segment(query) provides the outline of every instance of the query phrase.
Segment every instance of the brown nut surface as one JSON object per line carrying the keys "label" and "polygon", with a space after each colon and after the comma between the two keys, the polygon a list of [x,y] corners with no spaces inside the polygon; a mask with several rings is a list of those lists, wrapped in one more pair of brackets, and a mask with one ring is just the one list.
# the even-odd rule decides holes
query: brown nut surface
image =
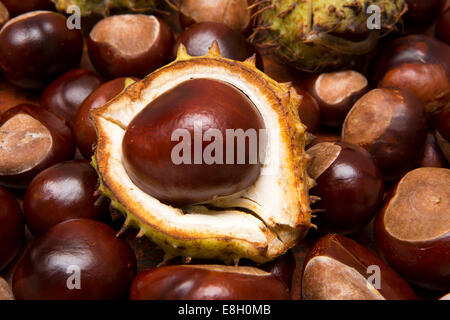
{"label": "brown nut surface", "polygon": [[343,141],[358,145],[368,150],[382,171],[384,179],[388,181],[397,180],[414,167],[421,155],[425,141],[427,124],[424,107],[420,101],[411,93],[401,89],[382,88],[372,90],[357,101],[347,116],[344,122],[341,136]]}
{"label": "brown nut surface", "polygon": [[9,20],[10,16],[8,10],[3,4],[4,3],[0,2],[0,28]]}
{"label": "brown nut surface", "polygon": [[408,9],[403,18],[407,25],[415,26],[417,27],[431,24],[436,18],[444,7],[446,0],[429,0],[425,1],[421,0],[406,0],[407,6],[408,4]]}
{"label": "brown nut surface", "polygon": [[4,278],[0,277],[0,301],[5,300],[14,300],[14,296],[11,288]]}
{"label": "brown nut surface", "polygon": [[53,4],[52,6],[51,0],[28,0],[24,1],[12,0],[3,0],[1,1],[7,8],[10,13],[11,17],[14,17],[24,13],[40,10],[50,10],[54,9]]}
{"label": "brown nut surface", "polygon": [[323,237],[316,242],[306,258],[303,269],[302,280],[302,298],[308,300],[407,300],[416,298],[415,294],[405,281],[379,258],[371,252],[347,237],[335,234],[331,234]]}
{"label": "brown nut surface", "polygon": [[90,33],[88,40],[88,50],[91,61],[100,74],[109,79],[121,77],[135,77],[142,78],[158,68],[166,64],[170,58],[170,53],[173,43],[173,35],[168,25],[163,21],[157,17],[138,14],[115,15],[104,19],[97,23]]}
{"label": "brown nut surface", "polygon": [[447,161],[440,148],[438,144],[434,133],[428,131],[425,143],[424,150],[422,155],[419,159],[418,166],[421,167],[434,167],[441,168],[447,166]]}
{"label": "brown nut surface", "polygon": [[289,291],[286,285],[274,275],[265,271],[252,267],[237,267],[218,265],[184,265],[182,266],[170,266],[153,269],[141,272],[134,280],[130,292],[130,299],[135,300],[244,300],[250,299],[255,300],[290,300]]}
{"label": "brown nut surface", "polygon": [[407,280],[425,288],[435,290],[448,290],[450,284],[450,170],[442,168],[419,168],[408,173],[400,180],[375,221],[375,236],[378,250],[391,266]]}
{"label": "brown nut surface", "polygon": [[436,138],[441,150],[449,163],[450,161],[450,106],[447,106],[438,116],[436,127]]}
{"label": "brown nut surface", "polygon": [[306,91],[296,86],[294,87],[298,94],[302,96],[302,101],[298,109],[298,113],[301,121],[307,127],[307,131],[311,133],[316,133],[319,129],[321,114],[319,106],[315,98],[314,98]]}
{"label": "brown nut surface", "polygon": [[449,6],[442,14],[437,21],[435,31],[435,36],[442,41],[450,45],[450,8]]}
{"label": "brown nut surface", "polygon": [[33,178],[41,171],[61,161],[70,160],[73,156],[75,148],[71,131],[62,120],[52,113],[41,107],[31,105],[23,104],[10,109],[0,115],[0,184],[11,188],[24,189]]}

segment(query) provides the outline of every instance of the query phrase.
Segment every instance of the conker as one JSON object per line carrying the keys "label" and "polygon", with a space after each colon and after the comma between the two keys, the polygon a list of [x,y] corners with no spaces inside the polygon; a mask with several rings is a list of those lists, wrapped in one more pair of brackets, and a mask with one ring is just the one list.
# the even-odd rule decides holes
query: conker
{"label": "conker", "polygon": [[310,194],[321,198],[312,205],[314,209],[324,210],[324,212],[319,212],[313,221],[318,227],[319,233],[339,233],[346,234],[353,233],[361,229],[370,222],[375,215],[382,201],[384,187],[382,174],[369,153],[363,148],[343,142],[322,142],[312,147],[306,151],[313,158],[308,169],[310,175],[316,182],[316,186],[310,190]]}
{"label": "conker", "polygon": [[65,120],[72,126],[73,121],[78,109],[88,95],[103,83],[103,79],[93,72],[83,69],[75,69],[70,71],[69,71],[52,82],[44,91],[41,98],[41,106],[42,106]]}
{"label": "conker", "polygon": [[377,247],[380,253],[394,269],[410,282],[425,288],[435,290],[448,290],[450,286],[450,181],[450,170],[442,168],[418,168],[405,175],[398,183],[376,219],[374,228]]}
{"label": "conker", "polygon": [[307,91],[315,98],[319,105],[321,117],[320,120],[323,125],[330,126],[341,126],[344,121],[346,116],[353,105],[359,98],[369,91],[368,82],[364,75],[352,70],[346,70],[328,73],[324,73],[309,78],[305,83]]}
{"label": "conker", "polygon": [[[435,115],[445,106],[450,102],[450,47],[444,43],[431,37],[423,35],[412,35],[399,38],[385,45],[378,55],[374,58],[372,68],[372,80],[374,85],[380,87],[393,87],[406,89],[414,93],[421,101],[424,105],[429,116]],[[420,1],[425,3],[428,1]]]}
{"label": "conker", "polygon": [[[261,114],[249,98],[236,88],[224,82],[210,79],[193,79],[182,83],[160,95],[142,110],[130,123],[123,139],[123,164],[130,178],[139,188],[163,202],[180,206],[209,200],[216,196],[231,195],[252,185],[259,176],[262,163],[257,151],[260,141],[259,137],[265,126]],[[229,130],[253,131],[255,139],[243,145],[229,134]],[[217,139],[222,139],[222,144],[218,143]],[[188,148],[181,148],[184,144]]]}
{"label": "conker", "polygon": [[438,116],[436,127],[436,138],[439,145],[442,151],[448,162],[450,162],[450,106],[447,106]]}
{"label": "conker", "polygon": [[20,248],[23,241],[25,225],[21,209],[14,196],[5,189],[0,186],[0,271],[8,265],[16,255]]}
{"label": "conker", "polygon": [[6,7],[0,1],[0,28],[9,20],[10,16],[10,15]]}
{"label": "conker", "polygon": [[135,300],[249,300],[290,300],[289,291],[283,282],[270,273],[251,267],[236,267],[217,265],[185,265],[181,266],[169,266],[147,270],[142,272],[135,277],[130,292],[130,299]]}
{"label": "conker", "polygon": [[69,160],[73,157],[75,148],[71,131],[62,120],[52,113],[41,107],[26,104],[22,104],[8,110],[0,115],[0,185],[12,188],[21,189],[26,188],[29,182],[41,171],[59,162]]}
{"label": "conker", "polygon": [[109,79],[128,76],[142,78],[168,62],[173,44],[173,35],[168,25],[163,21],[157,17],[138,14],[127,14],[108,17],[97,23],[89,34],[88,45],[89,56],[93,64],[100,74]]}
{"label": "conker", "polygon": [[0,277],[0,301],[5,300],[14,300],[14,298],[11,287],[10,286],[4,278]]}
{"label": "conker", "polygon": [[33,243],[17,267],[13,276],[12,285],[15,297],[19,300],[74,300],[119,299],[127,297],[129,288],[136,271],[136,259],[132,250],[127,242],[116,237],[115,231],[110,227],[97,221],[86,219],[75,219],[59,223]]}
{"label": "conker", "polygon": [[244,36],[223,24],[214,22],[201,22],[191,26],[182,33],[176,42],[172,54],[174,60],[176,57],[178,48],[180,44],[184,45],[189,55],[194,56],[202,56],[207,54],[209,49],[214,41],[217,41],[222,57],[239,61],[243,61],[255,54],[256,54],[256,65],[261,71],[263,68],[263,62],[261,57],[252,44],[248,42]]}
{"label": "conker", "polygon": [[98,220],[105,220],[108,216],[108,207],[105,201],[102,202],[95,194],[98,182],[98,177],[95,171],[91,166],[88,160],[73,160],[54,165],[38,174],[32,181],[27,189],[24,199],[24,213],[27,226],[33,235],[37,237],[43,234],[53,226],[63,221],[76,218],[86,218]]}
{"label": "conker", "polygon": [[414,292],[401,277],[374,254],[354,241],[342,235],[330,234],[319,239],[306,257],[303,269],[302,280],[302,297],[306,300],[405,300],[416,299]]}
{"label": "conker", "polygon": [[357,101],[345,119],[342,130],[342,141],[358,145],[368,150],[382,171],[384,179],[388,181],[398,180],[405,173],[414,167],[421,155],[426,137],[427,128],[425,112],[423,105],[412,93],[402,89],[382,88],[372,90]]}
{"label": "conker", "polygon": [[437,142],[436,138],[433,132],[428,132],[427,135],[424,148],[422,155],[419,159],[418,166],[421,167],[438,167],[438,168],[447,166],[447,161],[440,149]]}
{"label": "conker", "polygon": [[50,0],[28,0],[24,1],[12,0],[0,0],[7,8],[10,13],[11,17],[14,17],[28,12],[40,10],[50,10],[54,9],[54,7]]}
{"label": "conker", "polygon": [[288,252],[277,258],[271,261],[260,266],[261,269],[269,272],[274,275],[279,279],[283,281],[290,290],[292,283],[293,275],[296,265],[296,261],[294,255],[290,249]]}
{"label": "conker", "polygon": [[421,26],[431,24],[436,18],[440,13],[444,6],[447,0],[406,0],[408,7],[408,11],[404,14],[403,19],[407,25],[416,26]]}
{"label": "conker", "polygon": [[21,15],[8,21],[0,31],[0,68],[6,78],[15,85],[24,89],[36,90],[42,88],[51,81],[64,72],[74,67],[80,63],[83,47],[83,40],[79,30],[69,30],[66,25],[66,17],[58,13],[46,11],[36,11]]}
{"label": "conker", "polygon": [[442,41],[450,45],[450,8],[449,6],[442,14],[437,21],[435,29],[435,36]]}
{"label": "conker", "polygon": [[301,121],[307,128],[307,132],[312,133],[312,134],[317,133],[319,128],[321,115],[319,106],[315,98],[312,97],[308,92],[304,90],[299,88],[298,86],[294,86],[297,93],[302,96],[302,101],[298,109],[298,113]]}
{"label": "conker", "polygon": [[126,87],[135,81],[140,80],[136,78],[126,78],[124,77],[111,80],[101,85],[90,94],[83,102],[76,113],[73,124],[73,130],[77,146],[84,157],[89,159],[94,155],[93,148],[97,141],[97,135],[94,127],[89,117],[90,110],[100,107],[123,91]]}

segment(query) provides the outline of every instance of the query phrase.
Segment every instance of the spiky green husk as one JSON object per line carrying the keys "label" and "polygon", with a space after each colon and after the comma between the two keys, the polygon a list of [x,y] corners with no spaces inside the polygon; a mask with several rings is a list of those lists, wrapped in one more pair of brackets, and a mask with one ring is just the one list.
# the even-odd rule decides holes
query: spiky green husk
{"label": "spiky green husk", "polygon": [[[371,51],[376,45],[380,36],[393,28],[407,8],[405,0],[267,0],[260,5],[258,13],[258,25],[252,37],[258,45],[271,51],[301,70],[315,72],[327,69],[333,69],[351,65],[355,58]],[[377,5],[381,10],[381,30],[368,30],[367,21],[371,14],[367,13],[367,8],[371,5]],[[352,41],[336,36],[336,34],[355,35],[368,35],[365,41]]]}
{"label": "spiky green husk", "polygon": [[65,12],[71,5],[75,5],[79,7],[81,11],[81,16],[88,16],[92,14],[97,14],[101,15],[106,16],[110,14],[111,10],[116,11],[122,11],[142,12],[151,11],[157,8],[157,7],[161,2],[161,0],[52,0],[56,7],[57,11]]}

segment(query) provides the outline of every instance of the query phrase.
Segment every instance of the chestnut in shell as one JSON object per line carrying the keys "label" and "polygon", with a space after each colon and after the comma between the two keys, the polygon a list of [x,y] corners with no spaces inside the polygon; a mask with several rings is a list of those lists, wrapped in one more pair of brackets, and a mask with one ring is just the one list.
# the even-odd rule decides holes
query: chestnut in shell
{"label": "chestnut in shell", "polygon": [[342,140],[362,147],[368,150],[380,168],[386,181],[397,180],[414,167],[422,153],[426,137],[427,129],[425,110],[422,104],[415,95],[403,89],[382,88],[372,90],[357,101],[345,119],[342,130]]}
{"label": "chestnut in shell", "polygon": [[19,300],[75,300],[122,299],[127,298],[130,285],[136,273],[136,259],[133,251],[127,242],[116,237],[116,232],[110,227],[97,221],[86,219],[73,219],[58,224],[34,242],[18,265],[13,276],[12,285],[15,297]]}
{"label": "chestnut in shell", "polygon": [[450,162],[450,106],[447,106],[438,116],[436,127],[436,138],[439,145],[446,159]]}
{"label": "chestnut in shell", "polygon": [[396,186],[376,219],[374,227],[375,238],[378,250],[385,260],[408,281],[425,288],[435,290],[449,290],[450,284],[450,170],[442,168],[418,168],[405,175]]}
{"label": "chestnut in shell", "polygon": [[440,112],[450,101],[450,46],[438,40],[428,36],[422,35],[412,35],[399,38],[385,45],[377,56],[374,58],[372,66],[372,82],[374,86],[381,87],[393,87],[405,89],[410,91],[416,95],[424,105],[430,118]]}
{"label": "chestnut in shell", "polygon": [[9,188],[22,189],[26,188],[29,182],[41,171],[59,162],[72,159],[75,149],[73,138],[71,131],[63,121],[55,115],[41,107],[25,104],[21,104],[6,111],[0,115],[0,184]]}
{"label": "chestnut in shell", "polygon": [[101,85],[90,94],[83,102],[76,113],[73,124],[73,130],[76,144],[81,153],[85,158],[90,159],[94,153],[93,148],[97,141],[97,135],[94,127],[89,117],[90,111],[103,105],[123,91],[126,87],[139,79],[135,78],[126,78],[124,77],[111,80]]}
{"label": "chestnut in shell", "polygon": [[384,186],[381,172],[369,153],[363,148],[343,142],[322,142],[312,147],[306,151],[313,158],[308,170],[311,177],[316,180],[316,186],[310,190],[310,194],[319,197],[318,201],[314,203],[312,208],[325,211],[318,213],[313,221],[318,227],[319,233],[339,233],[346,234],[353,233],[361,229],[370,222],[375,215],[382,201]]}
{"label": "chestnut in shell", "polygon": [[250,267],[237,267],[218,265],[185,265],[181,266],[169,266],[147,270],[137,275],[133,282],[130,292],[130,299],[135,300],[246,300],[286,300],[290,299],[289,291],[286,285],[272,274],[256,268]]}
{"label": "chestnut in shell", "polygon": [[41,106],[42,106],[65,120],[72,126],[73,121],[78,109],[89,94],[103,83],[103,79],[96,74],[88,70],[82,69],[75,69],[69,71],[56,79],[45,89],[41,97]]}
{"label": "chestnut in shell", "polygon": [[13,195],[4,188],[0,187],[0,271],[8,265],[17,254],[23,241],[25,225],[21,209]]}
{"label": "chestnut in shell", "polygon": [[83,40],[80,30],[69,30],[66,25],[66,17],[58,13],[46,11],[35,11],[18,16],[8,21],[0,31],[0,68],[5,78],[18,87],[30,90],[39,90],[57,77],[80,63],[83,49]]}
{"label": "chestnut in shell", "polygon": [[[162,202],[180,206],[206,201],[218,196],[231,195],[252,185],[259,176],[263,160],[260,154],[264,152],[262,144],[265,126],[261,115],[249,98],[236,88],[224,82],[210,79],[194,79],[183,82],[155,99],[137,115],[129,124],[122,142],[123,152],[123,164],[130,178],[139,188]],[[243,136],[248,133],[249,140]]]}
{"label": "chestnut in shell", "polygon": [[63,221],[76,218],[85,218],[99,220],[105,220],[108,216],[108,206],[106,201],[102,201],[95,194],[98,182],[98,177],[88,160],[73,160],[60,163],[48,168],[37,175],[32,181],[28,187],[24,199],[24,213],[27,226],[33,235],[37,237],[43,234],[53,226]]}
{"label": "chestnut in shell", "polygon": [[90,59],[97,70],[100,74],[109,79],[121,77],[135,77],[142,78],[158,68],[169,62],[170,56],[170,51],[173,45],[173,36],[170,27],[163,21],[157,17],[138,14],[127,14],[108,17],[98,22],[90,32],[88,40],[88,51]]}

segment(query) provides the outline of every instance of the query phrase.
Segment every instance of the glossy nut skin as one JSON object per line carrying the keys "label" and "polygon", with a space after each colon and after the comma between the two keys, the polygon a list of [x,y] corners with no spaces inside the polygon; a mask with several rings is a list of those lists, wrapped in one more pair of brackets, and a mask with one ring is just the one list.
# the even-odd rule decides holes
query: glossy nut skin
{"label": "glossy nut skin", "polygon": [[[226,162],[227,157],[233,156],[227,154],[226,130],[241,129],[245,132],[250,129],[256,131],[257,147],[259,143],[260,130],[265,128],[263,118],[252,102],[239,90],[223,82],[209,79],[194,79],[182,83],[161,95],[140,112],[129,124],[122,141],[124,166],[131,180],[145,192],[163,202],[180,206],[209,200],[216,196],[233,194],[253,184],[259,176],[262,163],[261,159],[255,159],[256,154],[250,154],[249,142],[238,148],[238,143],[234,144],[234,160]],[[200,144],[195,142],[197,133],[207,133],[209,129],[216,130],[223,139],[221,164],[212,162],[210,165],[204,155],[211,142],[203,139],[200,152],[194,149],[196,143],[200,149]],[[190,144],[189,151],[177,151],[187,140]],[[238,155],[245,156],[244,163],[238,164]],[[181,138],[181,130],[189,135]],[[174,133],[180,134],[179,138],[174,138]],[[194,129],[201,122],[202,128]],[[252,164],[250,158],[256,162]],[[179,163],[175,164],[174,159]]]}
{"label": "glossy nut skin", "polygon": [[316,186],[310,190],[310,194],[322,198],[313,204],[313,209],[325,210],[318,213],[313,221],[317,226],[320,233],[336,233],[347,234],[356,232],[368,224],[375,215],[382,201],[384,188],[383,179],[381,172],[369,153],[364,149],[355,145],[342,142],[329,143],[325,142],[313,146],[307,151],[313,158],[309,168],[310,175],[316,180]]}
{"label": "glossy nut skin", "polygon": [[94,127],[89,117],[90,110],[100,107],[123,91],[125,89],[126,85],[135,81],[139,81],[139,79],[122,77],[107,82],[101,85],[90,94],[82,103],[75,116],[73,124],[73,131],[77,147],[85,158],[89,159],[94,155],[93,148],[97,141],[97,135]]}
{"label": "glossy nut skin", "polygon": [[441,112],[438,116],[436,127],[436,133],[435,131],[437,141],[442,151],[448,162],[450,162],[450,105],[443,110]]}
{"label": "glossy nut skin", "polygon": [[444,42],[448,45],[450,45],[450,8],[449,6],[442,14],[438,19],[436,24],[435,31],[435,36],[439,39]]}
{"label": "glossy nut skin", "polygon": [[[288,289],[285,284],[273,275],[254,268],[244,267],[232,267],[212,265],[186,265],[182,266],[169,266],[152,269],[141,272],[134,280],[130,292],[130,300],[137,300],[246,300],[286,300],[290,299]],[[259,272],[258,275],[240,272],[244,270],[251,270],[251,272]]]}
{"label": "glossy nut skin", "polygon": [[82,69],[75,69],[67,72],[52,82],[44,91],[41,97],[41,106],[42,106],[65,120],[72,126],[74,118],[79,108],[87,96],[103,83],[103,79],[96,74],[88,70]]}
{"label": "glossy nut skin", "polygon": [[295,85],[294,87],[298,94],[302,96],[302,101],[298,109],[298,113],[301,121],[307,128],[307,132],[313,133],[317,133],[319,129],[321,115],[319,106],[316,100],[306,91],[302,89]]}
{"label": "glossy nut skin", "polygon": [[256,53],[256,65],[261,71],[263,68],[263,62],[261,57],[252,44],[246,41],[244,36],[223,24],[214,22],[201,22],[191,26],[183,32],[177,40],[173,48],[172,54],[172,58],[175,59],[179,45],[182,44],[186,47],[188,53],[192,56],[202,56],[206,54],[212,44],[215,40],[218,42],[221,54],[225,58],[241,61],[243,61]]}
{"label": "glossy nut skin", "polygon": [[23,241],[24,233],[24,228],[25,228],[23,216],[19,205],[12,194],[0,186],[0,271],[4,269],[13,259],[19,250]]}
{"label": "glossy nut skin", "polygon": [[393,181],[399,179],[405,173],[414,167],[422,153],[426,137],[426,117],[423,105],[412,93],[401,89],[382,88],[373,90],[366,94],[356,103],[347,116],[344,122],[341,136],[343,141],[361,146],[369,152],[382,171],[385,181]]}
{"label": "glossy nut skin", "polygon": [[[19,300],[73,300],[122,299],[127,298],[129,287],[136,273],[136,259],[134,253],[127,242],[116,237],[115,232],[111,227],[97,221],[86,219],[74,219],[58,224],[52,228],[32,245],[17,267],[14,274],[12,284],[15,297]],[[80,269],[80,289],[68,289],[68,285],[72,286],[76,285],[76,281],[70,277],[75,275],[76,266]]]}
{"label": "glossy nut skin", "polygon": [[294,271],[296,266],[296,262],[295,257],[291,250],[274,260],[273,260],[258,267],[274,275],[285,283],[288,288],[291,288],[293,276]]}
{"label": "glossy nut skin", "polygon": [[24,1],[10,0],[2,0],[1,2],[5,5],[10,13],[11,17],[14,17],[27,12],[41,10],[50,10],[55,9],[50,0],[28,0]]}
{"label": "glossy nut skin", "polygon": [[[326,299],[341,300],[361,299],[412,300],[416,299],[415,294],[406,282],[393,270],[374,254],[354,241],[344,236],[336,234],[329,234],[319,239],[306,257],[302,275],[302,297],[306,300],[322,300]],[[369,293],[368,285],[374,285],[369,276],[374,275],[369,266],[379,267],[380,289],[374,288]],[[378,294],[374,295],[375,289]]]}
{"label": "glossy nut skin", "polygon": [[66,17],[58,13],[46,11],[38,11],[25,14],[10,20],[0,31],[0,68],[4,76],[12,83],[21,88],[31,90],[38,90],[42,88],[61,74],[79,64],[81,60],[83,45],[83,40],[79,30],[69,30],[66,26]]}
{"label": "glossy nut skin", "polygon": [[[119,15],[106,18],[97,23],[90,33],[87,44],[90,59],[98,72],[106,78],[111,79],[122,77],[133,77],[142,78],[162,66],[169,62],[170,54],[173,44],[173,37],[171,29],[165,22],[158,18],[153,16],[139,15]],[[152,40],[146,48],[136,47],[136,43],[148,41]],[[151,36],[156,28],[158,32],[153,40]]]}
{"label": "glossy nut skin", "polygon": [[374,59],[371,67],[372,75],[372,85],[379,87],[391,87],[402,88],[411,91],[421,100],[430,116],[437,114],[444,106],[450,102],[450,47],[438,40],[428,36],[422,35],[412,35],[399,38],[385,45],[378,55]]}
{"label": "glossy nut skin", "polygon": [[440,149],[435,136],[434,132],[428,132],[427,135],[424,148],[422,155],[419,160],[418,165],[420,167],[433,167],[442,168],[447,166],[447,161]]}
{"label": "glossy nut skin", "polygon": [[73,160],[57,164],[43,171],[34,178],[27,189],[24,199],[24,213],[26,222],[29,229],[35,237],[39,237],[53,226],[66,220],[78,218],[84,218],[105,221],[108,216],[108,206],[106,201],[99,201],[99,197],[95,195],[98,183],[98,177],[95,171],[91,166],[88,160]]}
{"label": "glossy nut skin", "polygon": [[[75,151],[75,147],[73,137],[71,131],[63,121],[55,115],[41,107],[27,104],[23,104],[12,108],[0,115],[0,128],[9,120],[18,115],[26,115],[34,119],[49,131],[52,142],[51,147],[43,158],[31,168],[25,171],[16,173],[9,173],[0,175],[0,185],[16,189],[25,189],[31,180],[41,171],[57,163],[72,159]],[[8,153],[13,151],[4,151]]]}
{"label": "glossy nut skin", "polygon": [[408,25],[420,27],[424,25],[427,25],[432,23],[440,13],[444,6],[447,0],[429,0],[425,1],[421,0],[405,0],[408,6],[408,10],[403,17],[404,21]]}

